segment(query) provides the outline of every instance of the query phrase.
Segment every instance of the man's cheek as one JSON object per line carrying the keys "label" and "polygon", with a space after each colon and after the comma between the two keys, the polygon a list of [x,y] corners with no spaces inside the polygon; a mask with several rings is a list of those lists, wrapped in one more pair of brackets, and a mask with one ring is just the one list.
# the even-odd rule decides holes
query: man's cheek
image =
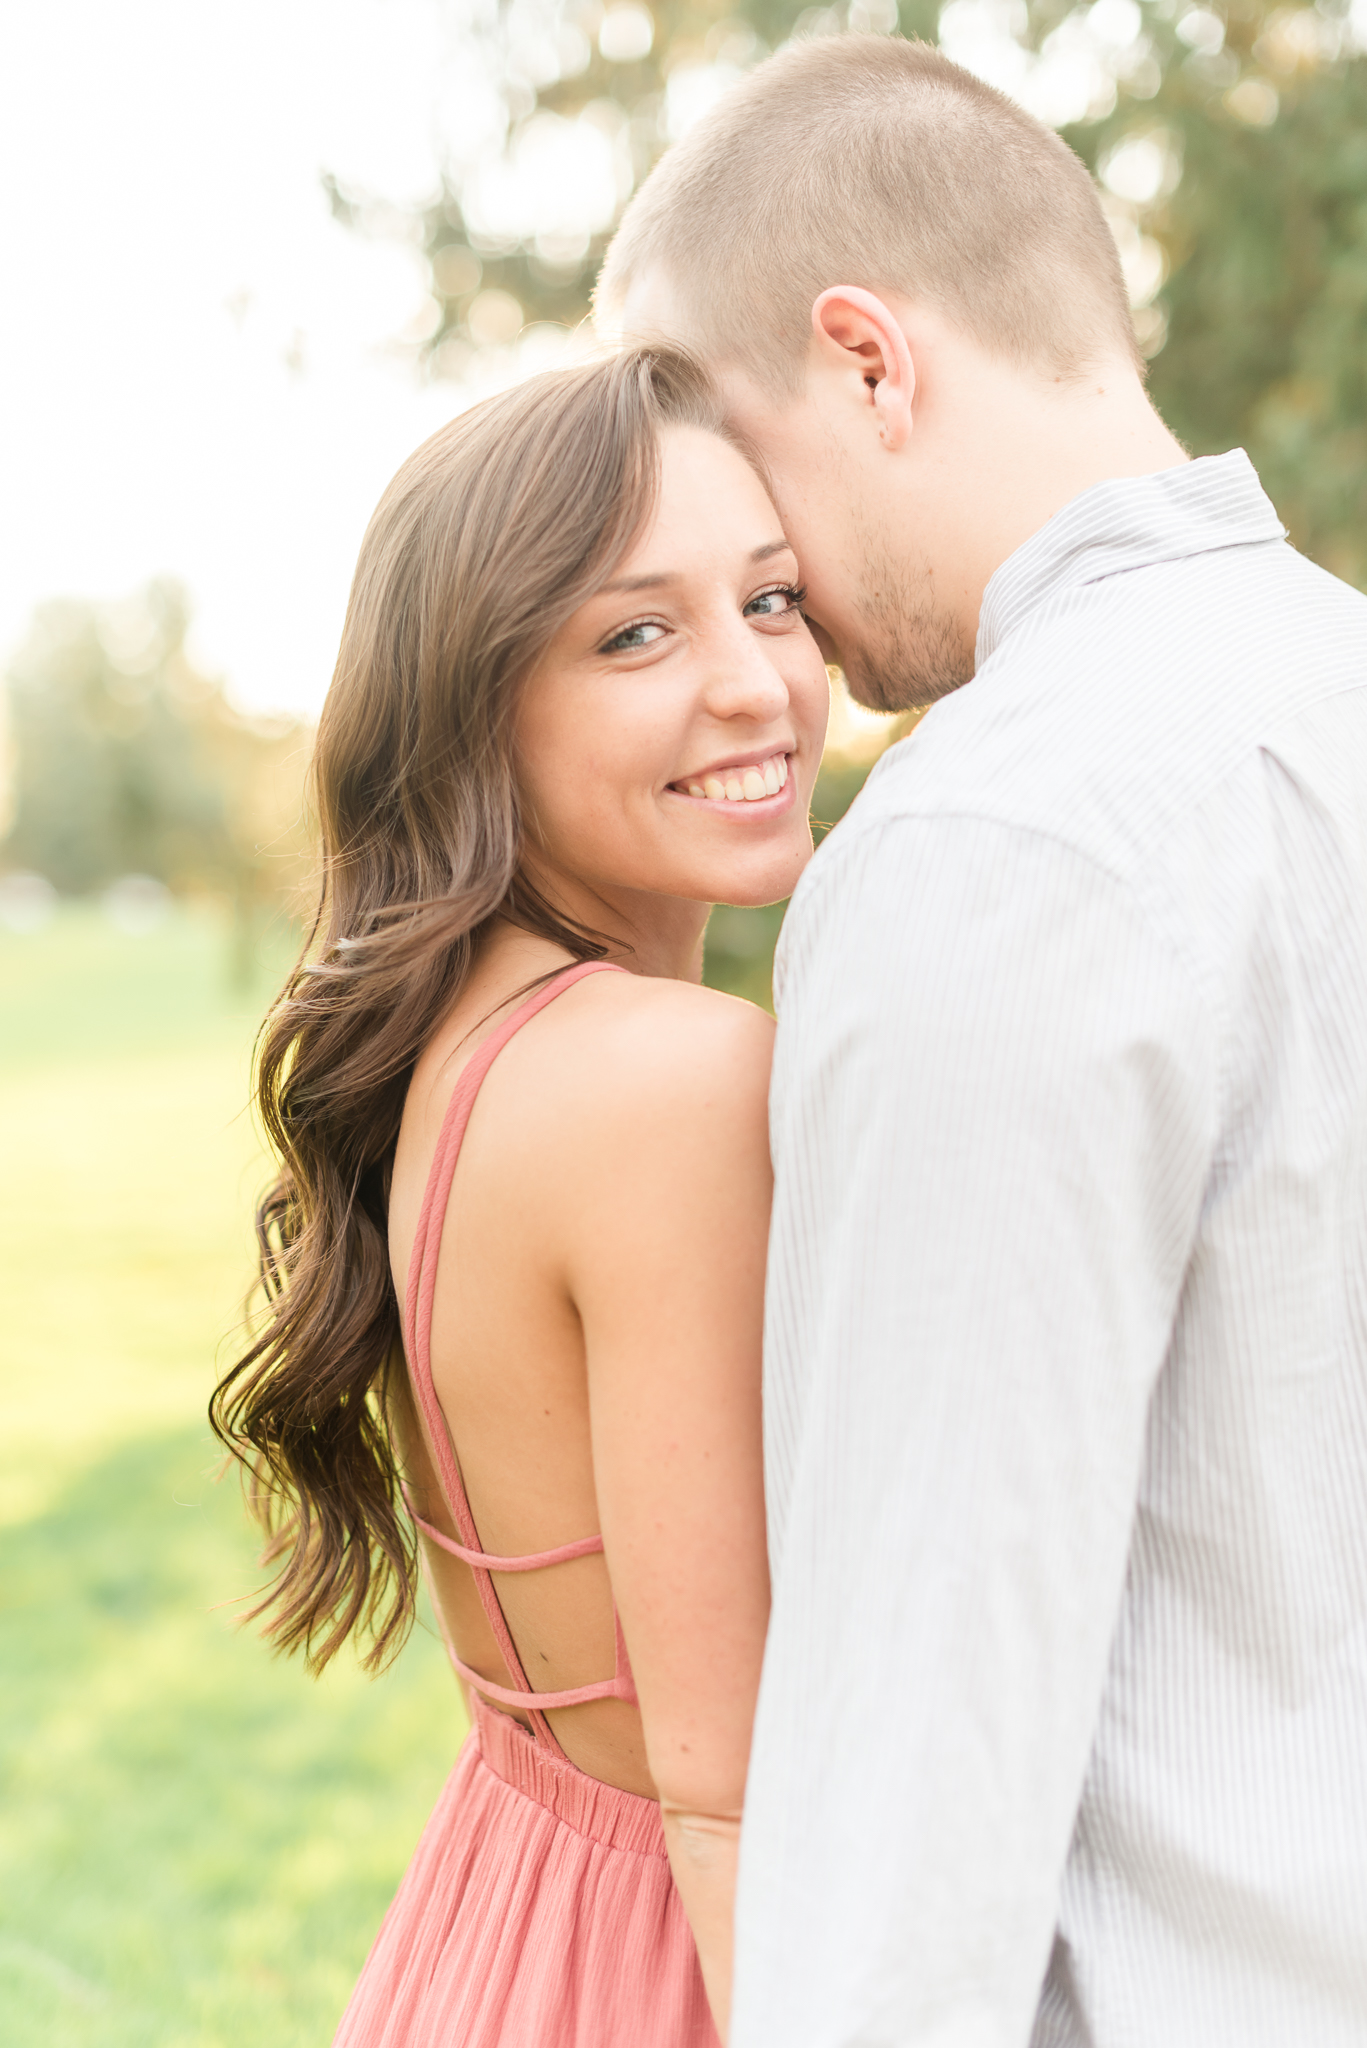
{"label": "man's cheek", "polygon": [[825,663],[829,666],[839,664],[839,656],[834,640],[825,628],[807,611],[806,616],[809,629]]}

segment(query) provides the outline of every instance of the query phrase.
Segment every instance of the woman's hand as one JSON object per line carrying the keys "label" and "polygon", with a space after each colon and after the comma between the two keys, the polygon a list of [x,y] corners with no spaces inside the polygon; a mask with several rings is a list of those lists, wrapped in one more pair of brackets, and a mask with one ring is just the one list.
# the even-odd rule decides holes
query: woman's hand
{"label": "woman's hand", "polygon": [[732,1982],[734,1906],[741,1814],[709,1814],[682,1810],[662,1800],[662,1815],[671,1868],[697,1944],[705,1987],[717,2031],[723,2044],[728,2040]]}

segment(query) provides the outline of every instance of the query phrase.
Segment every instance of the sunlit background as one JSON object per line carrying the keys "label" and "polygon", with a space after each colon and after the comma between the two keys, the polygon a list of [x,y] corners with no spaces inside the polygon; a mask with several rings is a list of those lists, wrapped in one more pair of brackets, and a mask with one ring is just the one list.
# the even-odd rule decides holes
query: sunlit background
{"label": "sunlit background", "polygon": [[[324,2043],[461,1736],[458,1705],[429,1630],[376,1685],[343,1666],[316,1687],[235,1630],[229,1603],[255,1582],[253,1547],[232,1486],[217,1486],[203,1406],[251,1272],[250,1207],[264,1172],[245,1105],[251,1032],[295,948],[312,858],[303,776],[362,530],[383,485],[412,446],[465,404],[583,347],[590,289],[615,219],[654,159],[734,81],[792,35],[924,34],[1059,128],[1094,170],[1119,248],[1156,401],[1195,453],[1247,447],[1300,548],[1367,588],[1367,0],[1270,5],[1264,0],[857,0],[809,8],[779,0],[236,0],[236,5],[48,0],[0,12],[0,163],[5,189],[0,350],[0,1405],[0,2035],[8,2048],[285,2048]],[[708,934],[708,978],[765,1002],[781,907],[717,911]],[[837,679],[817,818],[836,820],[899,725],[856,712]]]}

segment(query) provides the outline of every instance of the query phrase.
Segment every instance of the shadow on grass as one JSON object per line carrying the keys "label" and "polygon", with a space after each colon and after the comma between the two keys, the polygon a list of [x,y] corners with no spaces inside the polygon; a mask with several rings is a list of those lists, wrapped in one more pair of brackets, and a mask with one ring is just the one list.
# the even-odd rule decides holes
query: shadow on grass
{"label": "shadow on grass", "polygon": [[256,1584],[253,1544],[234,1482],[212,1483],[217,1455],[205,1431],[127,1446],[83,1477],[49,1514],[0,1533],[0,1988],[8,2048],[323,2048],[463,1734],[460,1703],[436,1639],[418,1633],[393,1671],[372,1684],[347,1663],[316,1685],[213,1607]]}

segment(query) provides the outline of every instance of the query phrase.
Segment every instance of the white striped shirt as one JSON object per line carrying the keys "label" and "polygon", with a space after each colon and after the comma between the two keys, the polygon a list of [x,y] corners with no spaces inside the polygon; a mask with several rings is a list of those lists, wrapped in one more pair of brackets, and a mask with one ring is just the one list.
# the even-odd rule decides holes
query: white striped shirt
{"label": "white striped shirt", "polygon": [[777,1184],[766,1342],[767,1457],[775,1595],[742,1846],[735,2048],[1338,2048],[1367,2042],[1367,600],[1293,552],[1244,455],[1236,454],[1087,490],[997,570],[982,605],[976,676],[886,757],[801,884],[782,935],[772,1115]]}

